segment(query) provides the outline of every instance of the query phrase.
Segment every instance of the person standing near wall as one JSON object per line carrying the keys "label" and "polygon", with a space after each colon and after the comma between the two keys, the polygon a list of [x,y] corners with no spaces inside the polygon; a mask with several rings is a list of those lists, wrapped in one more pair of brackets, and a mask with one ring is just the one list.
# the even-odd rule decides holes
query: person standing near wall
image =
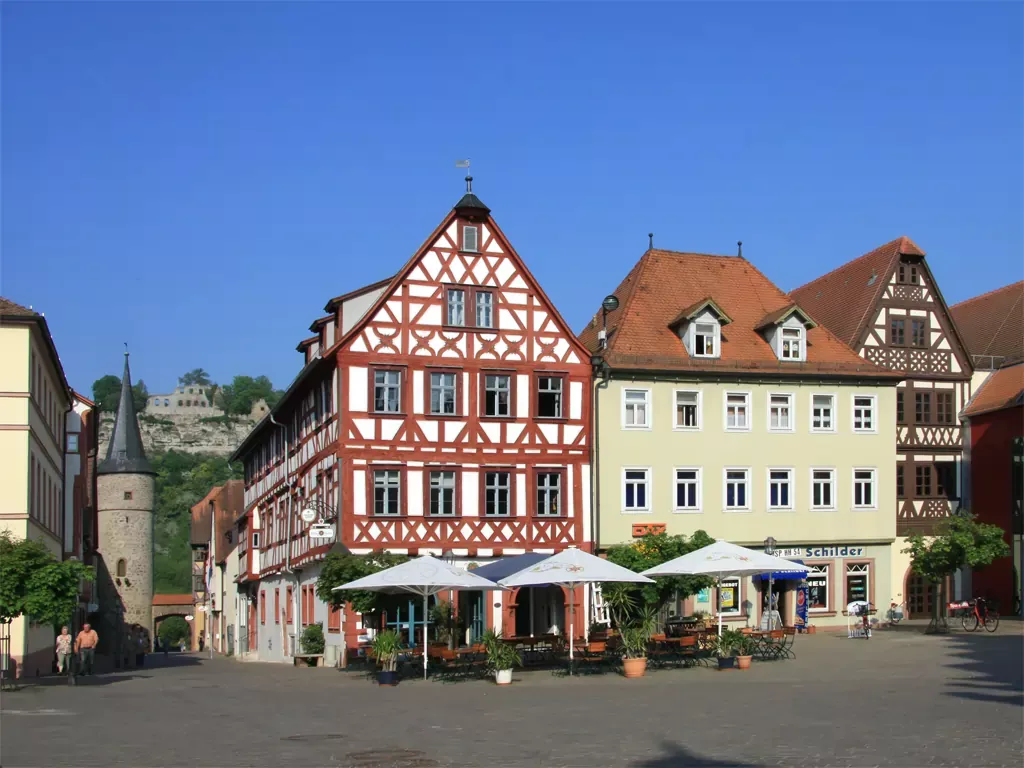
{"label": "person standing near wall", "polygon": [[77,637],[74,644],[74,651],[79,654],[80,672],[83,675],[92,675],[95,655],[95,649],[98,643],[98,635],[92,628],[90,624],[86,623]]}
{"label": "person standing near wall", "polygon": [[59,674],[65,674],[68,670],[68,662],[72,649],[72,638],[66,625],[61,628],[61,634],[57,636],[56,643],[56,652]]}

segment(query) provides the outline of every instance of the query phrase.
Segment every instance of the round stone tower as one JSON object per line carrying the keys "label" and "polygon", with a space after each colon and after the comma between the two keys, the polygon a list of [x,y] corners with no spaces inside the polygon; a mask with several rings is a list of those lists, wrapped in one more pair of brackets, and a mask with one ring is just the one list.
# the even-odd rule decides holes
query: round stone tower
{"label": "round stone tower", "polygon": [[103,561],[97,577],[100,609],[104,617],[104,630],[118,632],[118,624],[137,624],[151,630],[153,589],[153,523],[155,503],[155,474],[145,455],[133,401],[128,356],[126,351],[119,404],[105,460],[97,466],[98,549]]}

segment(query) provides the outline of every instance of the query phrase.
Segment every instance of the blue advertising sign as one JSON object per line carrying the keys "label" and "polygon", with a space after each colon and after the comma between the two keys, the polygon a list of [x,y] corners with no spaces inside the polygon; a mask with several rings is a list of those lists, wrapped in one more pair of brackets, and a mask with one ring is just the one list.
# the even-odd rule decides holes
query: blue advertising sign
{"label": "blue advertising sign", "polygon": [[805,582],[799,585],[796,591],[795,624],[799,627],[806,627],[808,622],[808,584]]}

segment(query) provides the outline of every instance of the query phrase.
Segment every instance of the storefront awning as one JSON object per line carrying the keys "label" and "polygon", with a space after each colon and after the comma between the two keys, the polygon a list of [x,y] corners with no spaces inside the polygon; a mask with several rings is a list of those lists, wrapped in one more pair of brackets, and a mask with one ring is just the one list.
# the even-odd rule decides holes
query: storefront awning
{"label": "storefront awning", "polygon": [[[788,580],[801,580],[805,578],[806,573],[798,571],[776,571],[771,574],[771,578],[775,581]],[[766,573],[764,574],[755,574],[752,578],[756,581],[767,581],[770,575]],[[799,560],[792,560],[794,564],[804,565],[803,561]]]}

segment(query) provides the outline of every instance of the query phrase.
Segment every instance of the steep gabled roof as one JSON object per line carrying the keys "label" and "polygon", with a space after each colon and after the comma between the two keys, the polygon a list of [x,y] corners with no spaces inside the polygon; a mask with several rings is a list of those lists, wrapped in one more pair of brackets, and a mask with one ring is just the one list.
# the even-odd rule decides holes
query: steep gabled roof
{"label": "steep gabled roof", "polygon": [[950,307],[950,312],[970,355],[975,356],[992,356],[997,366],[1002,361],[1011,361],[1024,358],[1024,281],[1020,281],[966,300]]}
{"label": "steep gabled roof", "polygon": [[901,255],[925,256],[924,252],[908,237],[903,236],[881,246],[790,292],[791,298],[818,322],[825,326],[842,341],[852,347],[856,346],[878,300]]}
{"label": "steep gabled roof", "polygon": [[[785,375],[813,373],[864,376],[896,380],[901,377],[863,359],[819,325],[808,330],[808,361],[795,363],[779,361],[767,340],[754,327],[770,314],[790,308],[793,302],[745,258],[655,250],[646,251],[615,292],[620,301],[619,307],[608,315],[608,347],[601,352],[596,335],[601,326],[601,312],[597,313],[580,335],[580,339],[594,354],[601,353],[612,368],[643,370],[690,370],[728,372],[772,372]],[[721,358],[690,357],[677,333],[670,326],[683,310],[713,295],[716,304],[733,321],[722,328]]]}
{"label": "steep gabled roof", "polygon": [[995,371],[985,380],[963,410],[962,416],[970,417],[1019,405],[1024,401],[1024,363],[1017,363]]}
{"label": "steep gabled roof", "polygon": [[129,364],[129,356],[126,351],[119,403],[109,444],[106,459],[97,466],[97,475],[118,474],[155,474],[145,454],[134,404]]}

